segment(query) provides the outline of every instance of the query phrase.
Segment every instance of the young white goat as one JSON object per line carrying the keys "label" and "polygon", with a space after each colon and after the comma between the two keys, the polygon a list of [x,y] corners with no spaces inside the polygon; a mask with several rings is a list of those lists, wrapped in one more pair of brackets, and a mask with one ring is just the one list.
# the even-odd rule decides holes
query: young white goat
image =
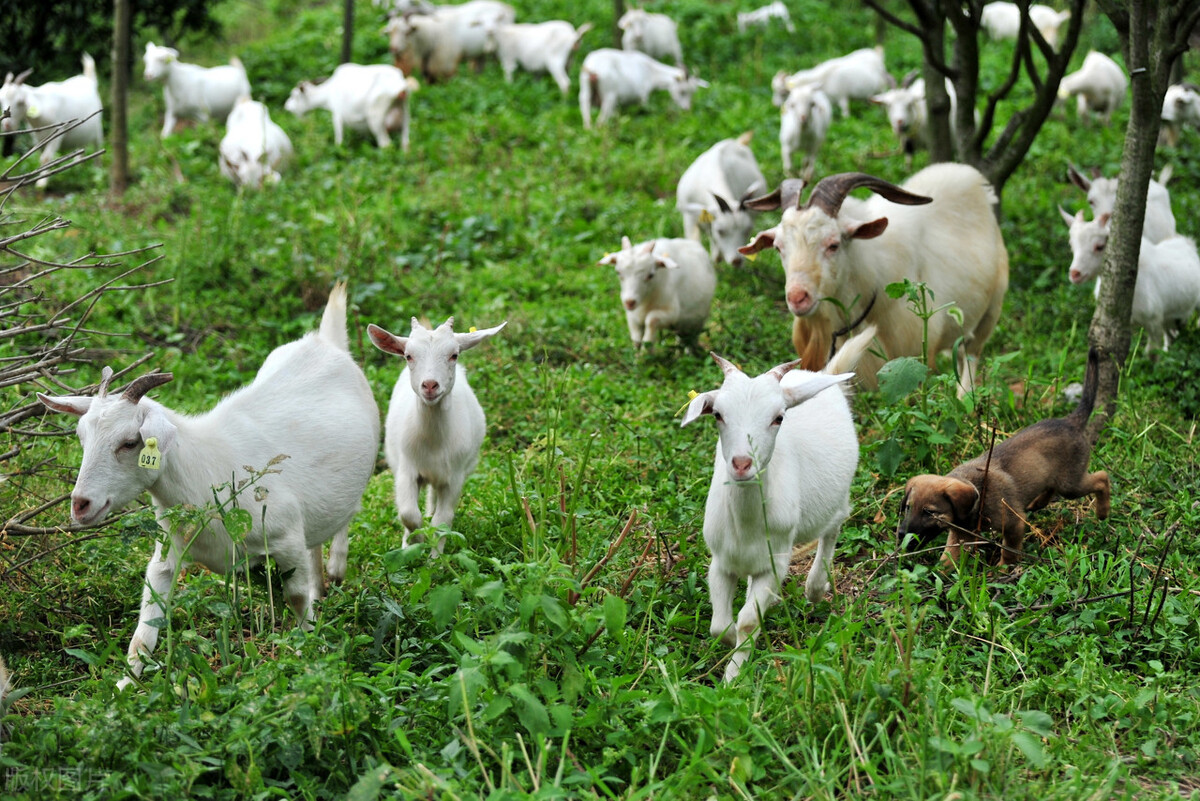
{"label": "young white goat", "polygon": [[323,108],[331,112],[335,145],[342,145],[344,128],[371,133],[380,148],[390,147],[392,132],[399,131],[402,151],[408,152],[411,116],[409,95],[420,87],[415,79],[405,77],[402,71],[390,65],[363,65],[347,63],[338,66],[329,78],[319,83],[302,81],[294,88],[285,104],[285,109],[298,117],[315,108]]}
{"label": "young white goat", "polygon": [[178,120],[186,118],[204,122],[212,119],[223,123],[239,98],[251,95],[251,89],[244,66],[237,57],[231,58],[230,64],[208,68],[178,61],[179,53],[176,49],[148,42],[143,56],[145,80],[164,82],[165,116],[161,136],[165,137],[171,134]]}
{"label": "young white goat", "polygon": [[[1016,39],[1019,34],[1020,16],[1020,8],[1013,2],[990,2],[983,7],[980,22],[981,26],[993,40]],[[1062,25],[1070,19],[1071,14],[1069,10],[1059,11],[1041,4],[1032,4],[1028,7],[1030,20],[1052,49],[1057,49],[1058,34]]]}
{"label": "young white goat", "polygon": [[[150,655],[156,644],[181,561],[196,562],[216,572],[229,573],[245,556],[258,563],[269,553],[283,576],[287,601],[301,626],[308,627],[314,617],[313,604],[323,593],[321,545],[333,538],[327,569],[332,581],[345,577],[349,526],[374,467],[379,443],[379,413],[367,380],[348,352],[345,284],[333,289],[318,331],[271,351],[252,383],[225,398],[212,411],[196,416],[182,415],[145,396],[148,391],[171,380],[171,373],[147,374],[133,381],[120,396],[107,394],[112,371],[106,367],[96,396],[37,397],[50,410],[79,416],[77,431],[84,452],[72,499],[71,520],[82,525],[97,524],[148,489],[155,504],[163,534],[147,567],[138,625],[127,654],[132,677],[142,674],[142,654]],[[251,528],[238,543],[215,516],[201,530],[177,530],[167,511],[185,504],[203,508],[215,496],[250,512]],[[231,488],[250,476],[247,470],[266,470],[253,488],[235,494]]]}
{"label": "young white goat", "polygon": [[1123,102],[1128,84],[1127,78],[1119,65],[1108,56],[1096,51],[1089,51],[1080,69],[1063,77],[1058,90],[1059,99],[1066,100],[1072,96],[1076,97],[1078,117],[1086,121],[1092,112],[1098,115],[1105,125],[1109,124],[1112,114]]}
{"label": "young white goat", "polygon": [[751,27],[768,27],[772,19],[781,20],[787,32],[794,33],[795,29],[786,6],[781,0],[776,1],[750,11],[737,13],[737,27],[739,32],[744,32]]}
{"label": "young white goat", "polygon": [[[428,486],[426,509],[435,528],[450,528],[465,482],[475,467],[486,431],[485,413],[467,381],[465,369],[458,363],[459,354],[498,333],[507,323],[485,330],[459,334],[452,331],[453,317],[432,331],[413,318],[411,335],[401,338],[372,323],[367,332],[377,349],[403,357],[408,364],[399,376],[391,398],[385,426],[385,453],[394,477],[397,513],[406,531],[401,542],[405,548],[412,541],[423,541],[423,537],[412,534],[424,524],[419,502],[420,487]],[[445,543],[440,532],[432,553],[440,555]]]}
{"label": "young white goat", "polygon": [[779,137],[784,173],[789,175],[792,171],[792,154],[799,150],[802,154],[800,175],[807,181],[811,178],[815,168],[816,157],[826,138],[832,122],[832,105],[828,96],[818,85],[804,85],[791,90],[781,110]]}
{"label": "young white goat", "polygon": [[[1148,332],[1145,350],[1147,354],[1160,345],[1166,351],[1177,329],[1185,323],[1200,306],[1200,256],[1193,240],[1183,236],[1174,236],[1157,243],[1142,237],[1132,308],[1132,320]],[[1073,256],[1069,271],[1069,280],[1076,285],[1096,276],[1095,297],[1099,296],[1101,284],[1099,275],[1109,235],[1110,214],[1103,214],[1091,221],[1086,221],[1082,209],[1073,217],[1060,207],[1060,213],[1070,230],[1070,243]]]}
{"label": "young white goat", "polygon": [[1200,128],[1200,87],[1189,83],[1170,85],[1165,93],[1161,115],[1161,127],[1159,143],[1173,147],[1177,145],[1184,124]]}
{"label": "young white goat", "polygon": [[[68,149],[104,145],[101,116],[102,104],[99,94],[94,60],[86,53],[82,56],[83,74],[58,82],[51,82],[36,86],[25,85],[25,79],[31,74],[32,68],[15,77],[9,72],[0,91],[0,110],[7,110],[10,115],[2,120],[2,129],[6,132],[18,130],[23,124],[33,128],[46,128],[33,134],[36,146],[42,147],[40,163],[44,165],[54,160],[62,148]],[[48,176],[37,180],[37,188],[46,188]],[[60,127],[76,120],[80,122],[59,134]]]}
{"label": "young white goat", "polygon": [[[721,388],[697,395],[688,406],[682,423],[685,427],[703,415],[712,415],[719,433],[703,526],[704,539],[712,555],[708,578],[713,614],[709,632],[736,649],[726,667],[725,681],[734,679],[748,657],[765,612],[779,600],[781,582],[787,575],[793,546],[817,540],[817,550],[804,587],[809,602],[818,603],[830,589],[829,574],[838,533],[850,510],[849,492],[858,461],[858,441],[846,396],[838,385],[854,375],[832,371],[851,368],[870,343],[876,330],[871,325],[847,342],[822,374],[797,369],[800,360],[784,363],[752,379],[731,363],[713,353],[725,376]],[[742,578],[748,578],[746,600],[734,622],[732,601]]]}
{"label": "young white goat", "polygon": [[631,339],[637,347],[655,342],[659,330],[670,329],[676,331],[693,343],[706,322],[715,290],[716,276],[711,260],[701,244],[691,239],[658,239],[645,241],[634,246],[626,235],[622,240],[622,250],[604,255],[597,264],[614,266],[620,281],[622,302]]}
{"label": "young white goat", "polygon": [[682,51],[675,21],[663,14],[648,12],[643,9],[629,8],[618,21],[618,27],[623,31],[622,40],[622,49],[626,51],[640,51],[656,59],[672,59],[677,66],[683,66]]}
{"label": "young white goat", "polygon": [[[1169,164],[1162,169],[1157,180],[1151,179],[1148,187],[1142,237],[1156,243],[1161,242],[1176,235],[1176,222],[1172,209],[1169,191],[1166,186],[1173,172]],[[1094,170],[1092,180],[1086,178],[1072,165],[1068,165],[1068,179],[1086,193],[1094,218],[1104,215],[1111,215],[1114,209],[1119,182],[1119,178],[1108,178],[1101,175],[1098,170]]]}
{"label": "young white goat", "polygon": [[695,159],[681,177],[677,186],[677,208],[682,216],[685,237],[700,241],[702,226],[708,227],[712,262],[724,261],[738,267],[744,259],[737,248],[744,244],[753,230],[756,214],[745,207],[745,200],[765,190],[766,182],[749,145],[753,132],[746,132],[736,139],[723,139]]}
{"label": "young white goat", "polygon": [[579,103],[585,129],[591,129],[591,109],[594,103],[601,108],[596,122],[603,123],[615,112],[619,104],[645,104],[653,91],[663,89],[669,92],[673,101],[683,110],[690,109],[692,96],[696,88],[709,87],[708,83],[691,75],[683,68],[666,65],[641,52],[602,48],[590,52],[583,61],[580,77]]}
{"label": "young white goat", "polygon": [[805,85],[819,84],[830,100],[838,106],[843,117],[849,117],[851,99],[865,100],[896,85],[895,81],[885,68],[883,47],[861,49],[790,75],[777,74],[772,83],[774,105],[781,106],[790,91]]}
{"label": "young white goat", "polygon": [[279,183],[280,170],[293,154],[292,144],[284,131],[272,121],[268,109],[261,103],[244,96],[229,114],[226,123],[226,132],[219,145],[219,171],[236,185],[257,189],[265,183]]}
{"label": "young white goat", "polygon": [[593,27],[591,23],[586,23],[578,28],[566,21],[557,20],[534,24],[511,24],[496,26],[490,31],[489,50],[494,50],[501,65],[506,81],[511,83],[517,67],[533,73],[548,72],[564,95],[570,90],[570,80],[567,71],[567,65],[571,55],[577,48],[582,37]]}
{"label": "young white goat", "polygon": [[496,0],[471,0],[462,4],[437,6],[423,5],[393,16],[385,27],[395,65],[407,74],[419,68],[426,80],[435,81],[449,78],[454,74],[461,59],[478,59],[490,51],[489,39],[491,32],[500,26],[514,23],[515,11],[510,5]]}
{"label": "young white goat", "polygon": [[[929,147],[928,111],[924,79],[918,78],[910,82],[872,97],[871,102],[884,106],[893,132],[897,138],[905,158],[906,166],[911,167],[915,150]],[[947,79],[945,84],[950,103],[950,119],[952,135],[955,129],[957,99],[953,84]]]}

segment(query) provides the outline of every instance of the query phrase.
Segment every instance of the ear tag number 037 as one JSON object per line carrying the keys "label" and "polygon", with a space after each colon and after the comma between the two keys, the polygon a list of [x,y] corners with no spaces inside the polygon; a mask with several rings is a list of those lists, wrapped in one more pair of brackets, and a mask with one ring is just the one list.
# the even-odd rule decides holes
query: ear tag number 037
{"label": "ear tag number 037", "polygon": [[145,447],[140,451],[138,462],[139,467],[152,470],[156,470],[160,469],[160,465],[161,454],[158,448],[157,438],[153,437],[148,437],[145,443]]}

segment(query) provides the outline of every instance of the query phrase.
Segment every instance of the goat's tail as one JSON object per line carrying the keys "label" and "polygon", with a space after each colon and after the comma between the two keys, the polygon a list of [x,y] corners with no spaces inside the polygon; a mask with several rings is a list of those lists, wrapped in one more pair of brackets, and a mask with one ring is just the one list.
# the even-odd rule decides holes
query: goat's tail
{"label": "goat's tail", "polygon": [[230,65],[236,67],[244,73],[246,72],[244,65],[241,61],[237,56],[231,56],[229,63]]}
{"label": "goat's tail", "polygon": [[1076,408],[1067,418],[1081,428],[1088,420],[1093,410],[1098,389],[1099,353],[1095,347],[1091,346],[1088,353],[1086,370],[1082,395]]}
{"label": "goat's tail", "polygon": [[867,326],[860,332],[843,343],[834,355],[822,369],[821,372],[835,375],[854,371],[862,357],[868,350],[877,333],[877,327],[873,324]]}
{"label": "goat's tail", "polygon": [[82,56],[82,61],[83,75],[94,82],[98,80],[94,59],[86,51]]}
{"label": "goat's tail", "polygon": [[322,318],[319,330],[319,337],[345,351],[349,352],[349,339],[347,331],[347,286],[345,281],[337,283],[332,289],[325,309]]}
{"label": "goat's tail", "polygon": [[574,51],[578,48],[585,34],[589,32],[595,26],[590,22],[586,22],[575,30],[575,38],[571,50]]}

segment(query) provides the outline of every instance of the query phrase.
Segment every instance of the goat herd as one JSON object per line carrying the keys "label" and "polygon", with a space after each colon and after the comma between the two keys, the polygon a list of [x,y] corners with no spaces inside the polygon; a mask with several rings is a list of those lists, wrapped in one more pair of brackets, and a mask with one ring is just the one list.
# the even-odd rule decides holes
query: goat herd
{"label": "goat herd", "polygon": [[[711,632],[736,648],[724,676],[736,677],[766,609],[777,601],[794,543],[819,543],[804,591],[812,602],[823,598],[858,459],[858,439],[841,385],[855,374],[870,388],[885,357],[935,355],[956,349],[961,394],[974,388],[976,362],[999,317],[1008,282],[1008,255],[993,210],[996,197],[979,171],[962,164],[933,164],[899,186],[859,173],[828,176],[800,200],[837,105],[845,115],[854,98],[882,103],[907,152],[922,141],[925,112],[922,82],[896,83],[884,67],[882,49],[864,49],[773,80],[785,174],[801,150],[803,179],[787,179],[771,194],[745,135],[719,142],[697,158],[678,181],[677,203],[686,236],[623,244],[599,260],[617,271],[631,339],[640,346],[667,329],[694,338],[707,320],[716,284],[714,261],[738,262],[773,247],[783,260],[795,351],[803,357],[752,378],[721,357],[722,387],[692,397],[682,425],[710,415],[720,432],[703,528],[712,559],[708,580],[713,608]],[[379,443],[379,413],[365,376],[348,353],[345,285],[333,288],[318,331],[270,353],[254,381],[199,417],[181,415],[146,396],[170,374],[146,374],[110,396],[108,367],[95,396],[38,397],[51,410],[76,415],[83,454],[70,515],[79,524],[97,523],[148,489],[159,511],[165,533],[147,569],[139,622],[128,651],[130,684],[153,649],[181,558],[224,573],[240,558],[273,556],[285,578],[286,601],[306,626],[325,584],[346,574],[347,532],[373,470]],[[448,78],[461,60],[495,53],[509,81],[516,67],[549,73],[564,94],[569,90],[566,62],[591,24],[515,24],[513,8],[494,0],[473,0],[458,6],[403,6],[385,28],[397,66],[341,64],[325,82],[297,84],[284,107],[295,114],[328,108],[339,144],[345,127],[368,132],[385,148],[395,132],[408,148],[413,68],[432,81]],[[451,319],[430,331],[415,320],[406,338],[369,325],[371,342],[406,361],[387,410],[384,443],[406,546],[425,530],[417,494],[428,486],[426,511],[439,534],[451,525],[464,482],[474,468],[485,433],[485,416],[458,363],[459,354],[502,330],[454,332]],[[994,448],[989,468],[970,462],[946,477],[916,476],[906,489],[900,530],[922,536],[950,530],[947,559],[957,556],[956,530],[1002,532],[1004,564],[1019,560],[1025,513],[1058,497],[1097,496],[1097,514],[1108,513],[1108,476],[1086,473],[1090,449],[1082,430],[1095,396],[1095,355],[1091,356],[1080,406],[1065,421],[1044,421]],[[278,181],[292,144],[252,93],[241,62],[208,69],[179,61],[176,50],[148,43],[144,55],[146,79],[164,82],[166,137],[181,118],[226,120],[218,168],[237,185]],[[580,65],[579,103],[585,127],[596,103],[602,123],[622,104],[642,102],[662,88],[685,110],[701,81],[684,68],[674,21],[636,8],[620,20],[625,48],[593,50]],[[1200,261],[1193,240],[1177,235],[1164,175],[1151,186],[1133,316],[1163,348],[1200,303]],[[43,153],[101,140],[95,66],[85,55],[83,76],[35,88],[10,74],[0,92],[6,129],[86,119]],[[1071,173],[1095,211],[1093,221],[1064,213],[1074,256],[1069,277],[1075,283],[1097,275],[1115,195],[1115,180]],[[1125,95],[1126,76],[1110,58],[1091,52],[1080,71],[1064,78],[1061,91],[1106,120]],[[222,484],[254,521],[238,544],[218,521],[186,536],[164,512],[180,504],[205,505]],[[1178,123],[1200,120],[1200,92],[1184,85],[1172,88],[1163,111],[1165,137],[1178,137]],[[923,282],[945,307],[924,324],[903,301],[880,290],[903,280]],[[1012,3],[988,4],[984,27],[996,39],[1016,35],[1020,14]],[[738,15],[738,28],[791,20],[782,2]],[[1052,47],[1064,14],[1033,5],[1029,16]],[[262,470],[245,489],[226,483],[246,465]],[[779,224],[755,233],[757,212],[783,210]],[[731,608],[738,583],[749,576],[748,596],[735,619]],[[1053,452],[1041,462],[1027,457],[1037,443],[1054,441]],[[862,186],[874,193],[864,201],[848,195]]]}

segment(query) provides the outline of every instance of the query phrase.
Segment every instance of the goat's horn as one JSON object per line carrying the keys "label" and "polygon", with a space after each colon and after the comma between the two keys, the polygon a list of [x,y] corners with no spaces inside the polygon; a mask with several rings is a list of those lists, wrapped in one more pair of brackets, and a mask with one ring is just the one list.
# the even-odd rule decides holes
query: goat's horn
{"label": "goat's horn", "polygon": [[22,84],[27,77],[33,72],[33,68],[31,67],[22,72],[12,81],[16,84]]}
{"label": "goat's horn", "polygon": [[114,374],[112,368],[106,365],[102,370],[101,379],[97,388],[97,396],[104,397],[108,394],[109,385]]}
{"label": "goat's horn", "polygon": [[777,365],[768,372],[777,380],[781,380],[785,374],[801,365],[802,359],[799,358],[794,360]]}
{"label": "goat's horn", "polygon": [[739,371],[736,365],[720,356],[714,352],[710,352],[710,354],[722,370],[723,374],[728,375],[733,372]]}
{"label": "goat's horn", "polygon": [[755,198],[746,199],[743,205],[747,208],[757,211],[769,211],[798,205],[799,197],[806,183],[803,179],[784,179],[776,190],[769,194]]}
{"label": "goat's horn", "polygon": [[169,382],[173,379],[173,373],[152,373],[138,377],[127,386],[122,395],[123,398],[135,404],[151,389]]}
{"label": "goat's horn", "polygon": [[838,174],[824,178],[815,186],[805,207],[817,207],[835,219],[846,196],[855,188],[866,187],[890,201],[906,205],[920,205],[932,202],[932,198],[914,194],[874,176],[858,172]]}

